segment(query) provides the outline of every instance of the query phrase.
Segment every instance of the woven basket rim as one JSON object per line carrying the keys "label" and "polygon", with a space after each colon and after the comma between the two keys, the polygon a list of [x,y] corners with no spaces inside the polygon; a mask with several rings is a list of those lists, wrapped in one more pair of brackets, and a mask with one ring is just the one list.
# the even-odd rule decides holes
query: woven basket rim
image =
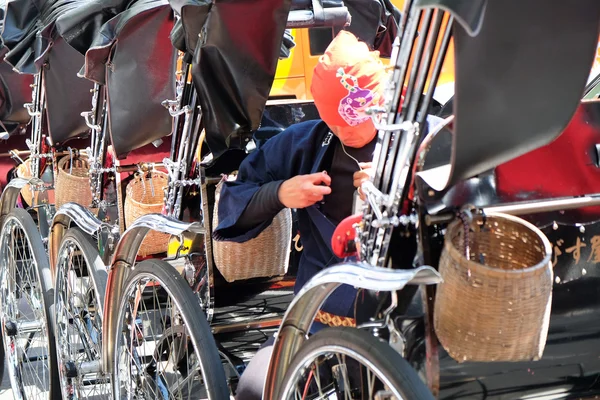
{"label": "woven basket rim", "polygon": [[[89,168],[85,168],[75,167],[73,169],[84,170],[88,171],[84,177],[80,176],[69,173],[68,169],[65,165],[67,161],[69,161],[71,157],[70,155],[66,155],[58,161],[57,169],[59,170],[59,173],[63,172],[67,174],[71,179],[84,180],[89,180],[90,178],[89,172]],[[88,163],[88,157],[85,155],[80,155],[76,158],[84,160]]]}
{"label": "woven basket rim", "polygon": [[[141,176],[136,176],[127,186],[126,195],[126,199],[135,205],[148,207],[162,205],[164,204],[164,197],[161,197],[161,201],[154,203],[141,202],[134,199],[129,193],[129,192],[133,190],[133,184],[136,184],[142,180]],[[164,193],[164,189],[168,184],[168,174],[164,172],[160,171],[153,171],[152,174],[162,175],[163,178],[167,179],[166,185],[161,189]],[[151,189],[146,189],[149,190]]]}
{"label": "woven basket rim", "polygon": [[[519,275],[525,273],[529,273],[545,269],[551,261],[552,253],[552,248],[550,242],[543,232],[531,223],[520,218],[508,214],[491,212],[485,214],[486,218],[493,217],[506,219],[515,223],[520,224],[529,229],[541,240],[544,249],[545,255],[541,261],[530,267],[513,270],[492,267],[470,260],[466,260],[462,252],[453,245],[451,240],[445,240],[444,246],[453,258],[459,257],[463,258],[463,262],[471,268],[481,270],[491,274],[500,275]],[[451,230],[458,229],[462,229],[462,223],[459,219],[448,225],[446,236]],[[480,219],[482,216],[475,216],[474,219]],[[457,224],[461,227],[456,228]]]}

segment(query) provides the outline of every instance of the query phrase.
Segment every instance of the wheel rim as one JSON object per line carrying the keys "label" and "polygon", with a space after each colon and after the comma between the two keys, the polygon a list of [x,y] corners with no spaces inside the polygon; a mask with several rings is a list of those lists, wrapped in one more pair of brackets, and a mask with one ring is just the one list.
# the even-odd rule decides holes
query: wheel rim
{"label": "wheel rim", "polygon": [[38,272],[38,259],[23,226],[14,218],[8,217],[0,235],[0,260],[2,267],[0,292],[2,333],[7,361],[7,368],[14,393],[15,399],[47,399],[51,383],[51,363],[47,319],[43,294]]}
{"label": "wheel rim", "polygon": [[283,391],[282,399],[360,399],[364,398],[373,399],[388,399],[403,400],[402,396],[385,375],[369,359],[346,347],[334,345],[325,345],[313,350],[305,355],[290,374]]}
{"label": "wheel rim", "polygon": [[179,311],[181,307],[171,294],[155,277],[148,275],[141,275],[125,289],[119,320],[117,348],[116,366],[118,373],[115,398],[119,399],[128,398],[177,399],[204,399],[208,397],[202,376],[200,361],[196,356],[197,348]]}
{"label": "wheel rim", "polygon": [[103,374],[101,368],[102,320],[101,303],[104,299],[99,299],[92,280],[90,267],[79,245],[69,238],[65,238],[58,256],[56,290],[56,339],[59,376],[63,398],[70,399],[103,399],[109,397],[111,389],[109,374]]}

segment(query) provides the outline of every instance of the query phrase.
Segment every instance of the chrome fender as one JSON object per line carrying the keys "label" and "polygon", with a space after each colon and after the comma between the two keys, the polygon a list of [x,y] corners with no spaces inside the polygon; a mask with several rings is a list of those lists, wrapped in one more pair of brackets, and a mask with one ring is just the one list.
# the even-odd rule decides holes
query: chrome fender
{"label": "chrome fender", "polygon": [[76,203],[66,203],[57,210],[51,223],[49,236],[48,247],[49,258],[53,279],[54,279],[59,248],[62,240],[68,228],[74,223],[81,229],[90,236],[96,234],[102,227],[109,227],[109,225],[100,221],[98,218],[85,207]]}
{"label": "chrome fender", "polygon": [[103,337],[102,360],[103,370],[107,373],[113,373],[113,361],[116,355],[116,330],[123,286],[129,272],[133,269],[140,246],[146,235],[150,230],[173,235],[180,235],[187,231],[198,234],[205,234],[205,229],[199,222],[187,223],[159,214],[147,214],[137,219],[122,235],[116,246],[111,262],[108,277],[106,296],[104,300],[104,308],[105,312],[102,329]]}
{"label": "chrome fender", "polygon": [[4,188],[0,197],[0,218],[8,214],[15,206],[20,192],[23,187],[30,183],[30,180],[25,179],[21,178],[13,178]]}
{"label": "chrome fender", "polygon": [[318,311],[326,299],[339,285],[346,284],[362,289],[393,292],[404,288],[407,284],[418,285],[426,285],[442,283],[441,275],[433,268],[429,266],[423,266],[416,269],[406,270],[396,270],[371,266],[366,263],[344,263],[323,270],[308,281],[295,297],[288,308],[278,332],[275,342],[264,389],[264,399],[272,400],[279,399],[282,388],[281,384],[287,371],[287,367],[298,350],[307,338],[307,334]]}

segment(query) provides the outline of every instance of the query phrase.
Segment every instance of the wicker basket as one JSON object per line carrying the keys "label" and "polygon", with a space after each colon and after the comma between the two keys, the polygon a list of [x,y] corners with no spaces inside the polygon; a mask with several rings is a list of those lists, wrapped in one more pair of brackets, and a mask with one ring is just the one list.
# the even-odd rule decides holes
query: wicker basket
{"label": "wicker basket", "polygon": [[[489,214],[484,217],[477,216],[468,224],[457,221],[448,226],[444,248],[440,261],[440,272],[445,282],[438,286],[434,312],[434,326],[439,340],[450,356],[459,362],[468,361],[515,361],[536,360],[541,358],[545,346],[550,316],[553,278],[550,243],[541,231],[522,219],[502,214]],[[468,246],[465,246],[464,237],[468,227]],[[470,261],[464,256],[470,253]]]}
{"label": "wicker basket", "polygon": [[[16,169],[16,176],[20,178],[26,179],[30,180],[32,176],[31,169],[31,160],[26,158],[25,162],[21,163]],[[30,206],[34,204],[32,204],[33,197],[33,193],[31,189],[29,183],[21,189],[20,193],[25,203]]]}
{"label": "wicker basket", "polygon": [[[161,213],[164,206],[164,191],[168,184],[168,175],[159,171],[153,171],[149,177],[147,174],[142,175],[136,175],[132,181],[127,185],[124,209],[125,223],[128,228],[135,220],[144,215],[155,213]],[[162,253],[167,251],[170,235],[154,231],[150,231],[145,238],[137,254],[143,257],[154,254]]]}
{"label": "wicker basket", "polygon": [[[285,275],[288,269],[291,245],[292,225],[291,210],[286,208],[277,214],[270,225],[255,238],[243,243],[239,243],[228,241],[213,241],[213,255],[216,266],[225,279],[229,282],[254,278],[272,277]],[[215,196],[215,202],[213,214],[213,229],[219,224],[218,213],[219,197],[223,181],[217,185]]]}
{"label": "wicker basket", "polygon": [[71,156],[66,156],[58,161],[57,167],[58,171],[55,183],[55,206],[57,210],[63,205],[70,202],[77,203],[88,208],[92,205],[92,193],[89,175],[89,164],[86,156],[79,156],[73,159],[71,169]]}

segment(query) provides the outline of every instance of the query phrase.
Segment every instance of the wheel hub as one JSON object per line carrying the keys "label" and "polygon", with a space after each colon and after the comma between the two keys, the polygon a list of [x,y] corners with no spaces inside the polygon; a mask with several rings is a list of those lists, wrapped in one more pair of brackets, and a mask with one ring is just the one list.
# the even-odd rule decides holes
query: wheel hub
{"label": "wheel hub", "polygon": [[68,378],[72,379],[77,377],[78,375],[77,367],[75,363],[71,361],[67,361],[63,366],[63,371],[66,378]]}
{"label": "wheel hub", "polygon": [[18,332],[18,328],[17,323],[16,323],[13,321],[7,321],[5,324],[5,330],[6,334],[8,337],[12,337],[17,336]]}

